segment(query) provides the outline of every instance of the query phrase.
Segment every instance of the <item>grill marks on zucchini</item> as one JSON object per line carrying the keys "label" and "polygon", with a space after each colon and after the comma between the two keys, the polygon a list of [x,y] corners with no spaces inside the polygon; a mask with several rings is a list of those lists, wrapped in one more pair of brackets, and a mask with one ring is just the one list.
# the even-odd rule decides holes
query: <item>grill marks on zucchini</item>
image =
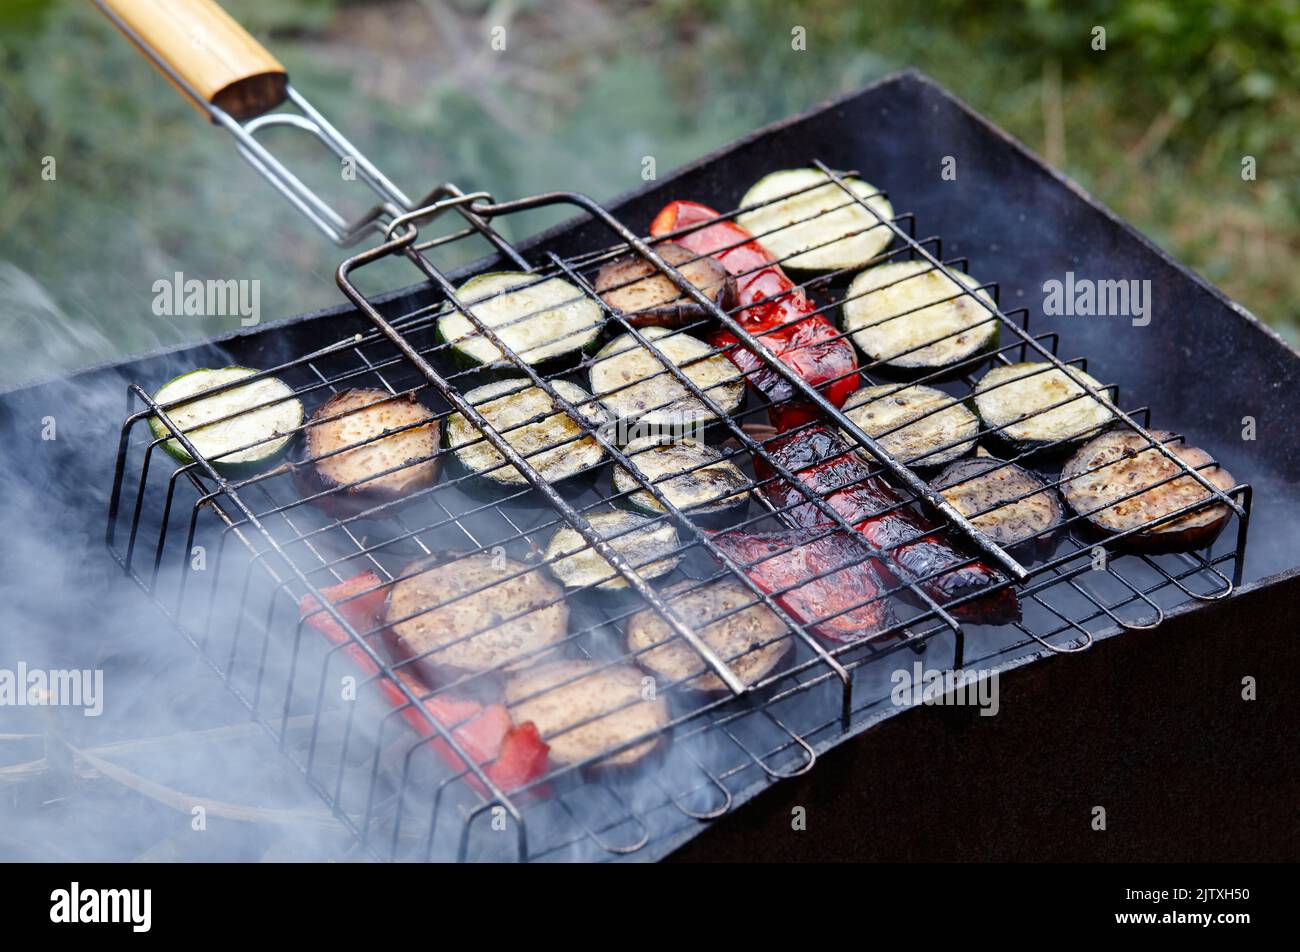
{"label": "grill marks on zucchini", "polygon": [[[1148,524],[1192,504],[1210,500],[1212,495],[1190,475],[1177,475],[1185,471],[1150,444],[1139,433],[1129,430],[1108,431],[1082,447],[1067,463],[1062,472],[1062,490],[1070,506],[1100,532],[1112,534],[1147,526],[1114,544],[1127,549],[1151,553],[1187,551],[1211,544],[1227,522],[1232,510],[1218,502],[1153,527]],[[1154,439],[1163,444],[1189,468],[1195,470],[1223,492],[1235,485],[1234,477],[1202,449],[1179,442],[1171,431],[1150,431]]]}
{"label": "grill marks on zucchini", "polygon": [[1099,381],[1074,367],[1072,372],[1096,390],[1101,391],[1105,402],[1099,402],[1063,371],[1046,362],[1027,362],[992,368],[978,383],[974,392],[974,402],[980,417],[995,437],[1019,452],[1028,452],[1045,448],[1048,444],[1080,442],[1094,435],[1114,419],[1114,410]]}
{"label": "grill marks on zucchini", "polygon": [[[292,389],[277,378],[266,377],[163,411],[208,461],[219,471],[229,474],[253,470],[273,462],[287,448],[303,419],[303,408]],[[257,375],[259,371],[244,367],[229,367],[221,369],[197,369],[175,378],[163,385],[154,395],[155,403],[164,404],[185,399]],[[163,450],[183,464],[194,461],[178,440],[172,438],[161,444]],[[171,433],[158,417],[150,417],[149,426],[155,438],[162,438]]]}
{"label": "grill marks on zucchini", "polygon": [[[640,736],[664,730],[671,718],[664,698],[646,699],[643,694],[645,674],[637,668],[625,665],[606,666],[587,660],[564,660],[532,668],[515,676],[506,685],[505,700],[515,723],[532,721],[550,747],[550,758],[557,765],[570,765],[596,758]],[[655,751],[663,737],[651,737],[610,755],[593,766],[604,768],[625,768],[633,766]]]}
{"label": "grill marks on zucchini", "polygon": [[[631,513],[618,511],[591,515],[586,518],[597,534],[619,552],[642,578],[650,579],[670,573],[682,559],[676,531],[672,524],[662,519],[653,520]],[[628,588],[628,582],[575,530],[566,526],[557,530],[547,544],[544,557],[551,571],[567,588],[593,587],[602,591],[615,591]]]}
{"label": "grill marks on zucchini", "polygon": [[[570,283],[560,278],[542,279],[535,275],[519,272],[493,272],[472,278],[457,290],[456,297],[481,321],[495,332],[505,345],[529,365],[542,365],[592,349],[598,341],[604,318],[599,304]],[[473,365],[496,365],[506,363],[506,358],[498,347],[477,330],[466,315],[449,303],[436,324],[438,334],[464,362]]]}
{"label": "grill marks on zucchini", "polygon": [[[834,270],[860,267],[875,258],[891,241],[894,233],[884,224],[894,217],[893,207],[875,187],[855,177],[842,178],[852,195],[819,169],[806,168],[774,172],[757,181],[741,199],[741,207],[760,206],[736,216],[736,224],[750,232],[782,267],[799,270]],[[862,207],[857,199],[863,200],[870,209]]]}
{"label": "grill marks on zucchini", "polygon": [[[600,350],[589,370],[592,392],[611,414],[619,419],[653,428],[682,428],[715,420],[716,416],[703,402],[695,398],[662,362],[630,334],[622,334]],[[658,327],[648,327],[641,332],[663,355],[727,414],[735,412],[744,400],[744,381],[733,363],[704,342],[685,334]]]}
{"label": "grill marks on zucchini", "polygon": [[[488,422],[531,466],[551,483],[579,474],[599,464],[604,455],[603,447],[587,431],[604,425],[608,421],[605,413],[581,387],[563,380],[551,381],[557,393],[577,409],[585,421],[582,426],[553,402],[549,394],[522,378],[511,378],[482,386],[466,393],[465,398]],[[447,420],[447,442],[457,462],[465,469],[506,487],[521,487],[527,484],[525,477],[486,441],[479,430],[461,413],[452,413]]]}
{"label": "grill marks on zucchini", "polygon": [[404,568],[401,579],[392,585],[385,612],[385,622],[392,634],[393,651],[399,657],[417,659],[422,669],[435,673],[446,668],[475,674],[494,669],[512,671],[542,660],[547,649],[560,645],[566,636],[569,612],[562,590],[538,568],[488,552],[465,556],[453,555],[431,562],[425,559]]}
{"label": "grill marks on zucchini", "polygon": [[[865,270],[850,283],[842,309],[844,327],[860,350],[871,360],[892,367],[907,370],[942,368],[955,365],[995,345],[998,335],[998,320],[969,293],[981,283],[952,267],[956,282],[926,261],[898,261]],[[973,293],[992,305],[992,298],[985,290],[978,290]]]}
{"label": "grill marks on zucchini", "polygon": [[[708,310],[690,298],[653,264],[638,255],[631,255],[606,264],[597,273],[594,289],[611,308],[625,315],[635,327],[654,326],[673,327],[709,316]],[[727,270],[711,257],[698,255],[678,244],[666,243],[655,247],[655,251],[684,278],[722,308],[727,306],[731,282]]]}
{"label": "grill marks on zucchini", "polygon": [[[682,512],[702,517],[724,516],[747,506],[750,481],[742,471],[713,447],[687,438],[665,443],[654,437],[643,437],[624,446],[624,453],[650,483]],[[666,510],[650,492],[642,488],[631,472],[617,465],[613,472],[612,483],[615,493],[631,493],[614,502],[650,515],[658,515]]]}
{"label": "grill marks on zucchini", "polygon": [[1032,473],[1014,464],[986,456],[959,461],[947,468],[932,484],[945,499],[997,544],[1006,547],[1034,539],[1043,544],[1064,521],[1064,508],[1057,495]]}
{"label": "grill marks on zucchini", "polygon": [[[744,586],[730,578],[703,585],[691,580],[672,586],[665,592],[670,608],[748,686],[758,682],[775,670],[792,647],[789,629],[779,617]],[[636,655],[637,662],[667,683],[682,683],[685,688],[703,692],[722,692],[725,685],[687,641],[678,635],[655,610],[647,608],[630,617],[626,627],[628,650]]]}
{"label": "grill marks on zucchini", "polygon": [[883,449],[903,462],[923,466],[942,465],[962,456],[973,447],[979,428],[978,420],[960,401],[937,389],[917,384],[900,389],[896,384],[863,388],[851,394],[843,406],[844,413],[867,434],[877,439]]}
{"label": "grill marks on zucchini", "polygon": [[336,393],[313,414],[306,433],[306,460],[294,472],[304,492],[331,491],[315,502],[323,508],[345,511],[399,498],[435,482],[442,462],[438,456],[439,426],[433,414],[411,394],[396,396],[384,390],[358,389]]}

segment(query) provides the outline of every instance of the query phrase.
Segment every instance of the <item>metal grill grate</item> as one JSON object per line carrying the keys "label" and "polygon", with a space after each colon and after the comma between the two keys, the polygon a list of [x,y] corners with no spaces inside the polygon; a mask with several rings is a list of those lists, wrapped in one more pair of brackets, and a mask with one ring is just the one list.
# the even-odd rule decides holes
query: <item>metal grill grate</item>
{"label": "metal grill grate", "polygon": [[[996,282],[964,291],[1001,331],[999,346],[951,368],[907,381],[939,387],[957,404],[970,397],[980,369],[1034,359],[1069,375],[1086,391],[1067,400],[1104,401],[1140,437],[1208,491],[1202,499],[1160,521],[1216,505],[1229,506],[1238,526],[1204,552],[1093,557],[1120,537],[1097,538],[1073,515],[1049,552],[999,547],[946,502],[917,470],[904,465],[760,345],[740,322],[742,307],[723,312],[663,260],[650,245],[597,204],[578,194],[558,193],[507,203],[447,188],[426,206],[390,222],[383,245],[350,258],[339,270],[339,286],[373,327],[262,372],[286,381],[309,411],[343,389],[374,388],[419,399],[444,427],[451,413],[461,413],[529,484],[485,500],[471,491],[473,476],[448,476],[408,496],[341,517],[326,516],[319,504],[339,489],[304,498],[291,472],[316,461],[301,455],[266,473],[229,479],[203,457],[143,387],[133,385],[117,463],[106,541],[124,568],[166,611],[367,849],[380,858],[560,858],[627,855],[726,811],[760,787],[812,768],[818,753],[875,717],[890,701],[889,672],[924,655],[966,669],[1037,646],[1058,652],[1084,650],[1104,627],[1154,627],[1173,604],[1225,597],[1239,581],[1250,507],[1249,485],[1221,490],[1152,437],[1147,407],[1124,408],[1117,386],[1098,391],[1071,371],[1088,369],[1084,358],[1061,359],[1057,334],[1030,332],[1028,310],[1001,311]],[[707,696],[678,683],[657,685],[671,706],[668,723],[579,762],[553,767],[519,789],[503,790],[466,749],[456,727],[429,713],[428,698],[488,697],[492,676],[464,674],[431,690],[412,675],[418,666],[388,654],[380,625],[359,627],[320,590],[369,569],[386,585],[411,573],[412,560],[441,553],[505,553],[535,568],[553,531],[573,527],[626,581],[631,593],[616,601],[582,589],[565,592],[570,618],[562,653],[610,666],[638,663],[621,635],[628,617],[649,606],[694,647],[728,690]],[[723,528],[728,532],[787,528],[793,506],[773,505],[764,491],[783,481],[825,516],[826,526],[800,538],[838,540],[854,557],[799,578],[796,588],[861,563],[879,563],[897,581],[836,612],[888,602],[897,621],[862,641],[832,643],[816,633],[827,617],[799,617],[780,590],[766,591],[724,547],[646,480],[610,433],[591,424],[553,385],[561,378],[583,382],[591,357],[561,372],[538,374],[456,297],[456,284],[433,258],[446,247],[477,240],[540,281],[561,276],[601,307],[607,336],[630,334],[662,364],[662,372],[712,411],[720,450],[749,477],[750,507]],[[897,508],[924,511],[935,527],[882,549],[874,547],[814,488],[770,453],[769,402],[752,386],[740,411],[728,415],[623,314],[608,308],[592,288],[600,265],[630,254],[642,256],[709,312],[673,333],[692,334],[721,324],[851,441],[898,493]],[[463,397],[483,380],[481,371],[456,369],[433,327],[443,307],[455,307],[500,350],[515,376],[540,389],[606,451],[588,480],[550,485]],[[663,593],[667,582],[701,585],[723,577],[737,580],[753,598],[784,620],[795,647],[778,669],[749,686],[679,616]],[[665,511],[650,523],[673,525],[682,561],[669,577],[649,580],[636,554],[619,554],[589,521],[622,495],[610,489],[609,473],[624,466]],[[603,246],[576,256],[529,260],[500,235],[499,222],[540,207],[568,207],[587,214],[607,236]],[[925,581],[896,564],[897,549],[935,530],[954,540],[966,561],[935,568],[935,576],[978,562],[997,567],[996,585],[941,604]],[[356,275],[372,262],[401,255],[440,292],[439,304],[389,316],[357,286]],[[885,220],[894,242],[879,260],[917,260],[949,277],[967,261],[944,258],[939,237],[917,237],[913,215]],[[999,589],[1015,588],[1024,614],[1018,622],[993,627],[965,622],[953,613]],[[850,273],[836,271],[799,285],[828,316],[843,305]],[[599,772],[599,761],[659,740],[659,760],[633,773]],[[298,617],[301,598],[312,595],[347,636],[334,644]],[[156,415],[196,461],[173,467],[147,423]],[[461,217],[464,228],[423,240],[416,225],[445,212]],[[819,164],[852,204],[877,214],[837,173]],[[350,674],[360,680],[356,703],[336,697],[338,679]],[[202,572],[194,570],[195,545],[211,553]],[[881,382],[869,363],[856,370],[869,385]],[[1032,471],[1040,457],[1009,457]],[[1061,478],[1038,470],[1050,487]]]}

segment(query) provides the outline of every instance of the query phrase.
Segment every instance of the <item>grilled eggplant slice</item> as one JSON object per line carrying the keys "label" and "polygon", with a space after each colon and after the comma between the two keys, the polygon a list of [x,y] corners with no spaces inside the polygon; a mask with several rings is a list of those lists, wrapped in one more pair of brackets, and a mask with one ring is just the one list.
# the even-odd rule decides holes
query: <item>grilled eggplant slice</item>
{"label": "grilled eggplant slice", "polygon": [[[968,275],[950,268],[958,280],[954,281],[925,261],[898,261],[865,270],[850,283],[842,310],[843,325],[859,349],[872,361],[900,371],[913,372],[952,367],[994,347],[998,338],[998,320],[970,294],[981,283]],[[973,293],[991,304],[993,300],[984,289]]]}
{"label": "grilled eggplant slice", "polygon": [[[526,363],[538,367],[555,367],[596,349],[605,318],[598,303],[569,282],[559,278],[544,278],[521,272],[494,272],[472,278],[457,290],[456,297]],[[449,304],[435,322],[439,339],[448,344],[464,366],[512,366],[498,347],[477,330],[465,314]]]}
{"label": "grilled eggplant slice", "polygon": [[376,504],[397,499],[428,486],[436,480],[442,462],[438,454],[439,426],[434,415],[411,394],[396,396],[384,390],[356,389],[338,392],[318,408],[307,425],[304,458],[293,471],[300,490],[308,495],[329,492],[313,501],[323,509],[337,514],[354,513]]}
{"label": "grilled eggplant slice", "polygon": [[[1027,362],[992,368],[978,383],[974,392],[974,404],[981,419],[993,438],[1017,454],[1043,450],[1055,443],[1057,449],[1079,443],[1092,437],[1114,419],[1114,409],[1103,391],[1104,403],[1096,400],[1061,370],[1046,362]],[[1099,392],[1103,386],[1096,379],[1073,367],[1072,372]]]}
{"label": "grilled eggplant slice", "polygon": [[857,268],[871,261],[891,243],[893,233],[884,223],[895,217],[891,204],[874,186],[854,177],[843,179],[852,196],[817,168],[806,168],[774,172],[757,181],[742,198],[741,207],[758,206],[737,216],[736,224],[750,232],[781,266],[789,269],[818,271]]}
{"label": "grilled eggplant slice", "polygon": [[[589,371],[592,393],[615,418],[651,431],[688,429],[714,421],[716,417],[706,405],[695,398],[659,359],[628,333],[616,338],[599,351]],[[744,382],[735,365],[704,342],[685,334],[658,327],[648,327],[641,332],[681,373],[709,396],[725,414],[735,413],[744,400]]]}
{"label": "grilled eggplant slice", "polygon": [[[292,389],[277,378],[267,377],[164,411],[215,469],[228,476],[254,472],[274,462],[285,451],[303,420],[303,408]],[[154,395],[155,402],[162,404],[184,399],[256,375],[260,371],[238,366],[219,369],[197,369],[175,378],[162,386]],[[184,465],[194,460],[176,438],[160,444],[166,452]],[[150,417],[149,426],[155,438],[166,438],[170,433],[158,417]]]}
{"label": "grilled eggplant slice", "polygon": [[[725,459],[719,451],[695,440],[662,441],[655,437],[644,437],[628,444],[623,451],[647,480],[679,509],[701,523],[721,523],[745,510],[748,504],[750,481],[735,464]],[[630,472],[617,465],[613,470],[612,483],[615,493],[629,493],[614,501],[616,505],[649,515],[658,515],[666,511],[650,492],[642,488]]]}
{"label": "grilled eggplant slice", "polygon": [[893,385],[866,387],[851,394],[842,408],[846,415],[865,432],[878,440],[882,448],[903,462],[919,466],[936,466],[948,463],[964,455],[973,447],[979,428],[978,420],[963,404],[944,392],[927,386],[914,385],[903,388]]}
{"label": "grilled eggplant slice", "polygon": [[[1107,535],[1144,527],[1114,544],[1127,550],[1154,553],[1190,551],[1211,544],[1229,520],[1232,510],[1219,502],[1152,527],[1150,523],[1180,509],[1212,498],[1209,492],[1189,475],[1176,476],[1185,470],[1167,458],[1135,431],[1118,429],[1105,433],[1085,445],[1068,461],[1062,472],[1062,488],[1068,504],[1097,530]],[[1163,444],[1190,469],[1198,470],[1209,482],[1225,492],[1236,484],[1233,476],[1202,449],[1175,441],[1175,433],[1151,430],[1153,438]]]}
{"label": "grilled eggplant slice", "polygon": [[1032,473],[1014,464],[991,457],[983,456],[952,463],[932,484],[942,496],[996,543],[1004,547],[1033,540],[1045,545],[1064,520],[1064,508],[1057,494]]}
{"label": "grilled eggplant slice", "polygon": [[[587,517],[593,528],[615,548],[643,578],[651,579],[670,573],[681,560],[676,530],[670,522],[662,519],[655,521],[632,513],[619,511],[595,514]],[[591,588],[607,592],[628,589],[628,582],[575,530],[566,526],[557,530],[547,544],[544,558],[552,573],[568,588]]]}
{"label": "grilled eggplant slice", "polygon": [[[638,255],[631,255],[603,265],[596,277],[594,289],[611,308],[623,314],[635,327],[653,326],[674,327],[710,316],[709,311],[684,293],[654,265]],[[721,308],[727,308],[730,295],[731,281],[727,270],[711,257],[698,255],[676,243],[664,243],[654,249],[665,261]]]}
{"label": "grilled eggplant slice", "polygon": [[414,659],[431,684],[448,671],[475,674],[491,671],[511,672],[544,660],[566,637],[569,613],[562,591],[541,569],[491,552],[463,555],[453,554],[408,565],[389,593],[384,615],[391,650],[399,658]]}
{"label": "grilled eggplant slice", "polygon": [[[505,699],[514,723],[533,722],[550,748],[550,758],[555,765],[570,765],[588,761],[642,735],[665,730],[671,717],[665,699],[647,696],[647,676],[637,668],[626,665],[605,666],[589,660],[565,660],[534,667],[511,678],[506,686]],[[590,765],[598,769],[629,768],[642,762],[659,747],[664,736],[652,736]]]}
{"label": "grilled eggplant slice", "polygon": [[[691,579],[671,587],[665,592],[670,607],[728,666],[747,687],[772,674],[792,647],[792,639],[787,625],[746,587],[729,578],[703,585]],[[667,684],[681,683],[687,689],[711,693],[725,691],[725,685],[684,638],[680,637],[654,609],[648,608],[630,617],[626,627],[628,650],[636,654],[636,661]]]}
{"label": "grilled eggplant slice", "polygon": [[[549,394],[522,378],[508,378],[466,392],[465,397],[525,460],[551,484],[594,470],[604,456],[604,449],[589,432],[609,422],[605,412],[581,387],[563,380],[551,381],[557,392],[578,410],[583,419],[582,426],[554,403]],[[460,470],[480,476],[487,483],[510,490],[527,486],[525,477],[486,441],[479,430],[460,413],[452,413],[446,421],[447,444]]]}

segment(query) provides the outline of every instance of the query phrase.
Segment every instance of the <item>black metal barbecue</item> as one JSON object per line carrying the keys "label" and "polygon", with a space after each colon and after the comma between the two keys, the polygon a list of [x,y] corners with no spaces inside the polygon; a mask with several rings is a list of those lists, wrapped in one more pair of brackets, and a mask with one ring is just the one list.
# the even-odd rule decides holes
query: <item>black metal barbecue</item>
{"label": "black metal barbecue", "polygon": [[[823,770],[867,787],[883,781],[855,771],[851,752],[879,742],[907,758],[906,724],[949,715],[900,707],[890,698],[894,672],[913,667],[1007,673],[1031,660],[1058,657],[1032,711],[1043,747],[1068,738],[1087,751],[1141,726],[1069,727],[1049,698],[1081,658],[1106,658],[1105,643],[1144,644],[1237,603],[1267,575],[1275,598],[1295,600],[1297,567],[1294,465],[1297,356],[1255,321],[928,81],[910,72],[766,129],[607,206],[571,192],[507,201],[445,185],[413,203],[287,84],[284,110],[234,116],[191,85],[113,3],[100,6],[236,139],[243,154],[337,243],[373,242],[337,270],[348,305],[218,341],[223,357],[286,382],[306,408],[357,387],[420,400],[442,427],[459,413],[527,483],[485,499],[469,477],[450,474],[404,497],[341,513],[327,505],[341,487],[306,494],[295,472],[320,461],[300,448],[278,467],[234,478],[204,456],[152,395],[171,370],[213,365],[180,352],[93,372],[81,386],[127,385],[129,403],[112,464],[86,474],[107,487],[109,553],[199,653],[371,856],[383,859],[465,860],[659,858],[700,837],[684,854],[787,855],[896,855],[886,831],[867,845],[846,834],[837,848],[743,844],[744,823],[788,829],[790,804],[816,803]],[[898,459],[764,346],[743,324],[742,308],[722,308],[698,291],[643,238],[653,212],[672,198],[712,202],[733,222],[745,184],[776,168],[814,166],[893,234],[882,261],[916,261],[949,277],[955,269],[997,278],[967,292],[1001,331],[995,349],[920,380],[964,403],[988,367],[1037,360],[1081,385],[1073,400],[1102,402],[1127,429],[1205,490],[1198,500],[1160,520],[1225,506],[1231,521],[1211,545],[1190,553],[1124,554],[1124,532],[1100,537],[1076,514],[1048,548],[998,544],[936,492],[929,473]],[[626,583],[617,599],[585,586],[562,595],[570,620],[560,653],[602,669],[642,669],[622,634],[630,616],[649,608],[696,651],[724,689],[704,694],[683,683],[655,684],[650,699],[667,705],[668,717],[581,760],[555,763],[508,789],[468,746],[463,723],[437,715],[439,698],[494,703],[502,669],[426,685],[417,662],[390,652],[382,624],[363,625],[322,592],[366,571],[388,588],[431,557],[503,554],[534,572],[553,533],[568,526]],[[609,336],[627,333],[718,420],[708,438],[747,476],[749,504],[719,531],[701,528],[638,469],[614,432],[594,424],[555,385],[582,381],[593,360],[542,374],[510,348],[456,293],[465,278],[507,267],[546,280],[561,276],[600,306]],[[743,407],[729,414],[624,314],[607,306],[592,288],[600,266],[632,254],[649,262],[706,311],[686,332],[723,327],[837,431],[898,494],[897,508],[919,513],[974,562],[994,567],[995,584],[946,602],[896,561],[921,534],[878,548],[772,450],[771,401],[749,386]],[[523,387],[537,387],[605,451],[586,481],[554,485],[464,396],[484,378],[455,364],[434,324],[453,307],[499,349]],[[750,600],[781,618],[793,647],[775,670],[748,684],[674,608],[668,584],[695,589],[722,578],[740,583]],[[851,540],[852,560],[822,567],[784,589],[762,586],[717,533],[782,532],[796,523],[768,490],[779,482],[826,518],[815,539]],[[1067,271],[1151,278],[1159,296],[1152,327],[1119,333],[1102,319],[1040,317],[1035,304],[1044,279]],[[352,157],[381,203],[360,222],[348,223],[259,143],[257,132],[281,124],[311,132],[338,155]],[[893,621],[865,638],[835,643],[818,632],[832,617],[791,610],[790,591],[863,563],[879,564],[894,583],[834,609],[835,616],[887,602]],[[666,554],[621,550],[590,521],[623,497],[609,483],[615,465],[629,471],[675,533],[673,573],[655,578],[645,568]],[[501,223],[541,207],[575,212],[573,222],[519,244],[505,240]],[[416,286],[378,295],[360,289],[367,266],[400,256],[415,266]],[[1225,490],[1169,449],[1183,439],[1209,448],[1241,480]],[[828,315],[844,305],[850,274],[832,272],[800,287]],[[961,610],[1014,589],[1020,619],[991,625]],[[856,176],[884,185],[898,215],[884,220],[844,182]],[[931,793],[908,822],[980,810]],[[856,829],[863,793],[820,793]],[[629,771],[601,770],[613,757],[654,745],[658,756]],[[1059,488],[1060,466],[1028,454],[1009,458]],[[347,636],[332,642],[300,610],[306,597]],[[648,702],[643,694],[568,725],[570,732]],[[1252,445],[1238,438],[1246,414],[1272,435]],[[460,269],[440,263],[475,242],[482,258]],[[958,155],[961,185],[939,178],[940,159]],[[852,372],[871,385],[893,380],[869,363]],[[1263,639],[1277,624],[1253,608],[1251,625]],[[178,464],[161,446],[179,441],[193,461]],[[853,740],[889,717],[904,727]],[[1029,791],[1046,780],[1022,775],[1006,781]],[[336,689],[345,677],[359,683],[354,701]],[[983,738],[968,749],[988,757],[997,744]],[[1171,423],[1187,429],[1173,438],[1151,436]],[[1204,375],[1232,360],[1233,374]],[[836,766],[815,764],[835,747]],[[469,639],[503,623],[491,617]]]}

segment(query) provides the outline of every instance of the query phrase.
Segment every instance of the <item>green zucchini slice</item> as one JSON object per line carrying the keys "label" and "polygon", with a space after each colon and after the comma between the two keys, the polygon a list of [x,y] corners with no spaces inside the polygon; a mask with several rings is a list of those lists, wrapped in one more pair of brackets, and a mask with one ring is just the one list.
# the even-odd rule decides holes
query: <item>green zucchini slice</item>
{"label": "green zucchini slice", "polygon": [[[978,383],[974,392],[975,407],[986,428],[992,431],[994,437],[1018,452],[1033,452],[1056,442],[1063,446],[1088,440],[1113,420],[1116,413],[1106,394],[1102,391],[1103,402],[1098,401],[1060,369],[1046,362],[1027,362],[992,368]],[[1077,368],[1071,368],[1072,373],[1095,389],[1101,391],[1102,383]]]}
{"label": "green zucchini slice", "polygon": [[[682,559],[676,531],[671,523],[662,519],[655,521],[629,512],[617,511],[592,515],[587,518],[600,537],[607,540],[644,579],[651,579],[670,573]],[[545,560],[555,577],[568,588],[594,587],[602,591],[615,591],[628,588],[628,582],[575,530],[566,526],[557,530],[548,542],[544,555]]]}
{"label": "green zucchini slice", "polygon": [[845,415],[869,435],[877,439],[882,448],[902,462],[920,466],[936,466],[948,463],[964,455],[973,448],[979,429],[978,420],[968,408],[948,394],[931,387],[916,385],[901,388],[895,384],[861,388],[849,396],[842,408]]}
{"label": "green zucchini slice", "polygon": [[[724,518],[748,506],[750,481],[742,471],[714,448],[698,441],[684,438],[673,441],[662,441],[654,437],[642,437],[624,447],[624,452],[647,479],[680,510],[690,515],[705,518]],[[666,510],[623,466],[614,466],[612,482],[615,493],[630,493],[614,502],[648,515],[659,515]]]}

